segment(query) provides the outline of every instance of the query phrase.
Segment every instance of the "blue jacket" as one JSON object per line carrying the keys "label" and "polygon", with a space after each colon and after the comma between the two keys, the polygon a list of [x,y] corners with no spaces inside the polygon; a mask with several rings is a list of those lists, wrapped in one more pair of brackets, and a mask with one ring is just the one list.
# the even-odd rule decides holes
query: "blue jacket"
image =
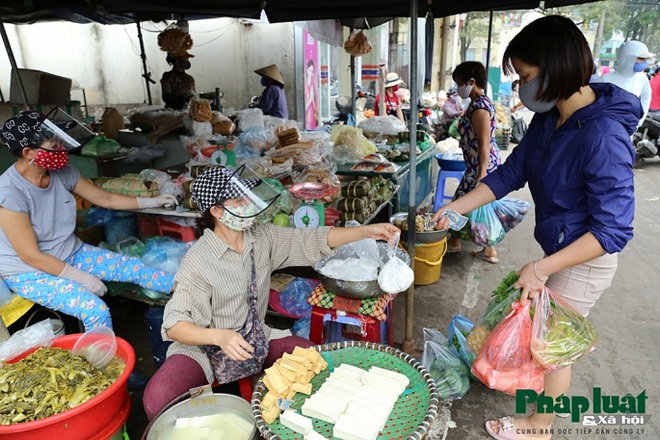
{"label": "blue jacket", "polygon": [[597,97],[595,102],[578,110],[558,129],[554,130],[559,114],[556,107],[548,112],[535,115],[522,141],[500,167],[483,179],[498,199],[528,183],[535,205],[536,224],[534,235],[546,254],[550,255],[571,244],[587,232],[591,232],[608,254],[621,251],[633,235],[634,199],[633,172],[632,167],[635,155],[630,136],[634,131],[643,112],[639,98],[610,83],[591,83]]}
{"label": "blue jacket", "polygon": [[285,119],[288,119],[288,111],[286,97],[283,87],[277,83],[273,83],[265,88],[262,93],[259,105],[265,115],[268,115]]}

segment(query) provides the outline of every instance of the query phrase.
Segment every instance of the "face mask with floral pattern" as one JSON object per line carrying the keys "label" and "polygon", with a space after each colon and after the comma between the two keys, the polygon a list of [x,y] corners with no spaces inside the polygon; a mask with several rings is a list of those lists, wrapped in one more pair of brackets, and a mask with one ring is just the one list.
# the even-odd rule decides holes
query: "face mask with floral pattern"
{"label": "face mask with floral pattern", "polygon": [[243,206],[231,207],[231,214],[226,207],[223,214],[220,218],[219,221],[227,227],[233,230],[242,231],[249,229],[254,223],[260,209],[253,203]]}

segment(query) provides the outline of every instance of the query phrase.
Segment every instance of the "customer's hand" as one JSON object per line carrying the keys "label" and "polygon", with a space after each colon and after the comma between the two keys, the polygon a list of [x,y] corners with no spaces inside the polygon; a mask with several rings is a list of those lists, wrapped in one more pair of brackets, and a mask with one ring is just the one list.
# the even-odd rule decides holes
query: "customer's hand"
{"label": "customer's hand", "polygon": [[396,234],[400,232],[399,228],[389,223],[378,223],[376,224],[370,224],[362,226],[370,239],[381,240],[387,241],[391,238]]}
{"label": "customer's hand", "polygon": [[170,207],[175,206],[179,204],[178,199],[174,195],[166,193],[155,197],[137,197],[137,201],[139,209],[143,209],[161,207]]}
{"label": "customer's hand", "polygon": [[66,278],[80,284],[98,297],[102,297],[107,291],[106,285],[97,277],[93,275],[75,268],[67,264],[66,265],[58,277]]}
{"label": "customer's hand", "polygon": [[216,329],[216,334],[214,338],[215,345],[219,346],[227,356],[236,361],[243,361],[252,358],[252,354],[254,349],[239,333],[232,330],[224,329]]}
{"label": "customer's hand", "polygon": [[449,227],[449,218],[442,214],[449,208],[449,204],[441,207],[435,212],[430,221],[430,223],[434,223],[436,224],[432,227],[437,230],[447,230]]}
{"label": "customer's hand", "polygon": [[524,305],[528,299],[532,300],[538,292],[542,290],[549,276],[541,272],[541,270],[538,266],[537,261],[531,262],[522,267],[517,273],[519,277],[517,281],[514,285],[514,288],[521,289],[521,294],[520,303]]}

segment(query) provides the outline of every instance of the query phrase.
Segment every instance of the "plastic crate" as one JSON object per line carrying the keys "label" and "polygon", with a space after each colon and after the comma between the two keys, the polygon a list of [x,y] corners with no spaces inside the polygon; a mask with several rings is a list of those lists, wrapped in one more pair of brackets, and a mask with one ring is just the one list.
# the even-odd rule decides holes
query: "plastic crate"
{"label": "plastic crate", "polygon": [[151,237],[158,236],[160,235],[157,222],[157,217],[153,215],[146,214],[142,214],[138,213],[137,218],[137,222],[140,239],[143,241]]}

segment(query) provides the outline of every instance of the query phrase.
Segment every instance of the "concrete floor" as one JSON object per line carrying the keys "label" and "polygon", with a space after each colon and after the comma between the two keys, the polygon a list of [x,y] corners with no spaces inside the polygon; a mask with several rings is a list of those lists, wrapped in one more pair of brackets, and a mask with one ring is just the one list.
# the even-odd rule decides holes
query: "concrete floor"
{"label": "concrete floor", "polygon": [[[600,334],[597,349],[574,366],[573,383],[569,394],[590,396],[594,387],[602,387],[603,394],[623,396],[628,393],[636,395],[645,389],[647,394],[646,425],[634,428],[631,434],[615,433],[612,426],[610,433],[602,434],[578,432],[580,425],[561,418],[556,423],[553,439],[660,439],[660,421],[658,407],[660,392],[660,376],[654,367],[660,364],[657,284],[660,280],[655,262],[659,261],[660,233],[659,223],[660,215],[660,162],[656,159],[643,163],[635,172],[637,205],[635,223],[635,238],[620,255],[618,271],[612,286],[602,297],[589,316]],[[459,313],[475,321],[480,317],[489,299],[490,293],[508,272],[542,256],[542,251],[533,238],[534,215],[531,210],[528,217],[512,231],[498,247],[499,264],[490,264],[474,258],[470,253],[473,245],[465,242],[462,253],[445,255],[440,280],[430,286],[417,286],[414,291],[413,338],[416,348],[422,349],[422,328],[427,327],[440,329],[445,335],[452,317]],[[515,413],[514,398],[474,382],[464,398],[451,404],[446,404],[428,439],[472,440],[489,438],[483,427],[484,420]],[[131,342],[137,353],[137,368],[149,376],[155,371],[144,321],[145,304],[120,298],[110,298],[110,304],[117,334]],[[141,404],[141,392],[133,392],[132,409],[127,426],[130,439],[140,439],[147,423]],[[401,296],[395,300],[394,323],[396,346],[403,341],[405,324],[405,298]],[[525,200],[532,201],[526,188],[513,195]],[[511,150],[502,152],[505,158]]]}

